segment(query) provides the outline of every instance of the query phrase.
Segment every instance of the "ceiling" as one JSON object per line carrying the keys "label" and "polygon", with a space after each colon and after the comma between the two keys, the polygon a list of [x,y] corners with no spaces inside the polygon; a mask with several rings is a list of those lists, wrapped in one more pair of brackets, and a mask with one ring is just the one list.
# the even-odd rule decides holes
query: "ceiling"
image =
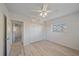
{"label": "ceiling", "polygon": [[[9,12],[12,13],[13,13],[24,16],[25,17],[30,18],[34,16],[39,18],[43,18],[41,16],[40,17],[38,12],[31,11],[33,10],[37,10],[40,9],[40,8],[42,4],[40,3],[6,3],[5,5]],[[47,19],[53,19],[57,17],[58,17],[69,14],[74,12],[79,11],[79,4],[77,3],[49,3],[48,6],[48,10],[51,10],[52,12],[47,14],[49,15],[48,16],[44,18]]]}

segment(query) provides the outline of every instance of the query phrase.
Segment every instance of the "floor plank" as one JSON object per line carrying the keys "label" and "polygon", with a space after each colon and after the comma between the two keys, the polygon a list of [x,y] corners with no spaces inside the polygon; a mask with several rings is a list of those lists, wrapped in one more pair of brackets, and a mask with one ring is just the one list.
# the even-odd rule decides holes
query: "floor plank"
{"label": "floor plank", "polygon": [[[13,44],[15,45],[11,46],[15,48],[12,48],[11,52],[13,52],[9,55],[18,55],[19,56],[20,55],[33,56],[79,56],[79,51],[74,50],[66,47],[52,42],[46,40],[40,41],[32,43],[23,47],[24,46],[19,43],[18,47],[19,47],[21,47],[17,49],[17,48],[14,47],[18,44]],[[23,51],[23,49],[21,48],[24,48],[24,52],[23,52],[20,54],[17,52],[19,51]],[[18,53],[14,53],[13,51],[14,50]],[[19,45],[20,45],[21,46],[19,46]]]}

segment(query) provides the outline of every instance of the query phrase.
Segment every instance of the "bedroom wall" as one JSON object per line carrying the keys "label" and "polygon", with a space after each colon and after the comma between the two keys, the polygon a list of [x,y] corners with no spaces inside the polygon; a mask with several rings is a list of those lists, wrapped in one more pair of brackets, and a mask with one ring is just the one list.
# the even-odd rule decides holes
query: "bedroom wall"
{"label": "bedroom wall", "polygon": [[[3,15],[6,15],[7,18],[7,23],[9,19],[9,15],[8,15],[8,12],[5,6],[5,4],[0,4],[0,56],[4,55],[4,49],[6,48],[4,47],[4,16]],[[8,49],[9,49],[9,46],[8,46]],[[8,53],[9,50],[7,52]],[[8,27],[7,30],[8,30]],[[8,24],[8,23],[7,24]]]}
{"label": "bedroom wall", "polygon": [[77,12],[75,13],[61,17],[54,19],[53,18],[52,25],[55,24],[66,24],[66,28],[65,28],[64,32],[53,32],[53,27],[51,27],[51,24],[47,26],[47,40],[60,44],[74,49],[79,50],[79,12]]}
{"label": "bedroom wall", "polygon": [[0,55],[1,57],[4,53],[4,23],[3,16],[1,14],[1,9],[0,11]]}
{"label": "bedroom wall", "polygon": [[41,24],[34,23],[30,21],[26,21],[25,23],[24,21],[24,45],[26,45],[30,43],[42,40],[44,40],[44,36],[43,25]]}

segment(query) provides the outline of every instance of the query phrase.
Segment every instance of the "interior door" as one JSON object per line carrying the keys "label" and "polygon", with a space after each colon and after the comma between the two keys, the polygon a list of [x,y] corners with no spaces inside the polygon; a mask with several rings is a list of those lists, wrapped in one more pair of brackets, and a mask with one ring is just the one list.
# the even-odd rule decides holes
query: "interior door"
{"label": "interior door", "polygon": [[7,42],[6,40],[7,48],[6,46],[7,50],[6,48],[7,52],[7,56],[11,55],[10,54],[12,42],[12,22],[11,21],[7,16],[6,21],[7,19],[6,24],[7,25],[6,32],[7,32],[6,34],[7,40],[6,38]]}

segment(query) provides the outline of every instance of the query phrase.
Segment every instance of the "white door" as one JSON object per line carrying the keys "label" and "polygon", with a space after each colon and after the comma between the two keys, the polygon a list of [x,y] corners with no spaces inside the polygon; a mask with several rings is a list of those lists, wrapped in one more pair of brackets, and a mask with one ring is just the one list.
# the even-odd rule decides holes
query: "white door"
{"label": "white door", "polygon": [[7,56],[10,55],[11,48],[12,42],[12,23],[10,19],[7,19],[7,24],[6,22],[7,26],[7,29],[6,27],[7,31],[7,35],[6,33],[7,37],[7,43],[6,41],[7,45]]}

